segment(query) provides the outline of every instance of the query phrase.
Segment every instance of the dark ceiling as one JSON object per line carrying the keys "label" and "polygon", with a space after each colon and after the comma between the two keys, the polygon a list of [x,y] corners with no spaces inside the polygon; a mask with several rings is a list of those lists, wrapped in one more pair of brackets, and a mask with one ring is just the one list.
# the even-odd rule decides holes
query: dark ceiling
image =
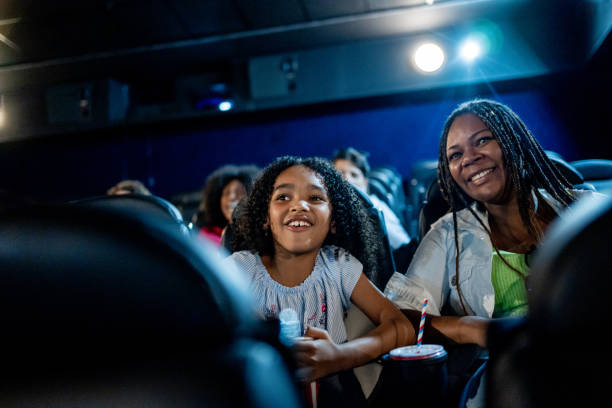
{"label": "dark ceiling", "polygon": [[[57,0],[3,0],[0,4],[0,92],[17,94],[24,89],[43,89],[55,84],[106,79],[113,79],[129,85],[132,94],[144,80],[148,85],[160,83],[191,75],[228,76],[227,72],[239,70],[239,74],[231,73],[232,81],[250,84],[251,95],[244,91],[242,109],[249,110],[288,105],[412,91],[424,80],[408,75],[405,84],[396,79],[390,86],[381,80],[365,90],[359,83],[347,86],[317,100],[306,94],[284,98],[255,100],[253,67],[266,66],[262,56],[301,52],[300,70],[304,77],[318,70],[316,63],[308,66],[309,59],[326,63],[329,70],[319,74],[338,84],[352,72],[345,67],[354,64],[363,44],[364,60],[380,65],[374,69],[363,69],[353,77],[353,82],[363,82],[370,77],[382,77],[385,73],[385,55],[391,56],[395,45],[389,41],[432,34],[443,40],[482,21],[493,22],[505,32],[505,48],[483,69],[487,74],[478,80],[490,81],[539,75],[571,69],[588,61],[606,37],[612,25],[612,2],[608,0],[429,0]],[[450,67],[445,77],[437,82],[431,76],[423,81],[425,87],[450,86],[464,80]],[[24,106],[41,96],[30,90],[26,96],[16,95],[16,105]],[[182,88],[190,86],[186,79]],[[328,49],[327,54],[315,51]],[[179,93],[171,83],[172,92]]]}
{"label": "dark ceiling", "polygon": [[89,76],[121,76],[127,78],[158,71],[177,72],[218,67],[230,61],[253,56],[369,39],[432,31],[447,26],[458,26],[480,18],[513,20],[528,31],[530,21],[543,33],[562,27],[574,37],[582,37],[584,32],[575,32],[571,25],[581,24],[587,11],[577,9],[578,1],[480,0],[436,0],[431,6],[424,0],[89,0],[3,0],[0,11],[0,89],[17,87],[37,81],[58,81]]}

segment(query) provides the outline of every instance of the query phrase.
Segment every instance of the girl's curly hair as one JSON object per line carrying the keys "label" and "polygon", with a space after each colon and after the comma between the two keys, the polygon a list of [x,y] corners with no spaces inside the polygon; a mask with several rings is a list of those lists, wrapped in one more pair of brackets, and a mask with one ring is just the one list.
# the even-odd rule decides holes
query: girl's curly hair
{"label": "girl's curly hair", "polygon": [[275,182],[280,173],[293,166],[304,166],[315,172],[323,181],[331,204],[332,212],[331,216],[335,227],[335,234],[330,232],[322,245],[334,245],[346,249],[363,264],[366,276],[373,280],[372,271],[376,271],[376,249],[378,245],[373,238],[373,234],[364,209],[352,186],[345,181],[330,161],[319,157],[303,158],[292,156],[284,156],[278,158],[263,170],[260,176],[255,182],[243,208],[234,213],[239,214],[235,221],[237,238],[231,251],[248,250],[270,256],[274,256],[274,244],[269,226],[265,226],[268,220],[270,202]]}
{"label": "girl's curly hair", "polygon": [[221,211],[220,201],[223,190],[231,181],[236,180],[240,181],[248,192],[260,170],[256,165],[226,165],[219,168],[209,175],[206,181],[198,211],[194,215],[192,221],[195,226],[199,228],[217,226],[223,228],[229,223]]}

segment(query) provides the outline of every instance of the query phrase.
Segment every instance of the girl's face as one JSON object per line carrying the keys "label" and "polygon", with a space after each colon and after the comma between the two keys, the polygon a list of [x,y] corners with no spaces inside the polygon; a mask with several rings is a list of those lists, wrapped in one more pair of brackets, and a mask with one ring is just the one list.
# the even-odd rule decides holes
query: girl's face
{"label": "girl's face", "polygon": [[472,198],[483,203],[499,204],[504,202],[507,174],[504,164],[502,152],[498,143],[484,123],[475,114],[465,114],[456,118],[452,124],[448,133],[446,153],[449,164],[449,170],[454,180],[461,189]]}
{"label": "girl's face", "polygon": [[324,183],[317,173],[305,166],[300,165],[289,168],[280,173],[275,181],[269,207],[268,221],[274,242],[276,254],[284,252],[296,255],[318,252],[330,231],[332,211],[331,204]]}
{"label": "girl's face", "polygon": [[246,190],[243,184],[239,180],[235,179],[229,183],[225,186],[222,192],[220,200],[220,207],[223,214],[226,219],[230,224],[232,221],[232,215],[233,211],[241,199],[246,196]]}

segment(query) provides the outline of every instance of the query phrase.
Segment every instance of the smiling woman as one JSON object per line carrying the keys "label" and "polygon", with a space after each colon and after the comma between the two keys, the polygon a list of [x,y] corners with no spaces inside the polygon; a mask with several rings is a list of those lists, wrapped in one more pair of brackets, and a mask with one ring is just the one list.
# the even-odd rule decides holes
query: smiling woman
{"label": "smiling woman", "polygon": [[448,118],[442,132],[439,154],[438,174],[442,192],[452,210],[432,226],[420,245],[406,274],[394,274],[384,292],[401,307],[418,311],[424,298],[429,299],[430,311],[434,316],[440,315],[445,306],[461,317],[432,318],[429,324],[458,343],[486,344],[487,318],[522,315],[526,314],[529,268],[529,256],[538,245],[545,231],[556,216],[581,195],[589,192],[575,190],[557,169],[518,116],[508,106],[489,100],[474,100],[460,105]]}

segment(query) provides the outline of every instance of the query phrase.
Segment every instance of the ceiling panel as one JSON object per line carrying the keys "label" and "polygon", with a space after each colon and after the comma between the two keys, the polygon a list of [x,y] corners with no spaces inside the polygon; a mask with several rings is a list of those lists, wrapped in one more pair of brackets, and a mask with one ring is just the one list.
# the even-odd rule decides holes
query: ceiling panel
{"label": "ceiling panel", "polygon": [[367,12],[367,4],[366,0],[356,0],[348,2],[344,1],[314,0],[306,0],[304,3],[309,17],[314,20],[353,14],[362,13]]}
{"label": "ceiling panel", "polygon": [[276,26],[282,26],[306,21],[305,10],[303,4],[300,0],[236,0],[236,3],[250,28],[260,28]]}
{"label": "ceiling panel", "polygon": [[246,29],[238,10],[232,1],[224,0],[185,0],[181,1],[176,1],[172,3],[180,18],[185,24],[190,33],[195,36],[229,33],[236,31],[241,31]]}
{"label": "ceiling panel", "polygon": [[[423,0],[366,0],[367,3],[370,10],[380,10],[394,8],[407,7],[425,5],[427,1]],[[440,0],[437,1],[439,4]]]}

